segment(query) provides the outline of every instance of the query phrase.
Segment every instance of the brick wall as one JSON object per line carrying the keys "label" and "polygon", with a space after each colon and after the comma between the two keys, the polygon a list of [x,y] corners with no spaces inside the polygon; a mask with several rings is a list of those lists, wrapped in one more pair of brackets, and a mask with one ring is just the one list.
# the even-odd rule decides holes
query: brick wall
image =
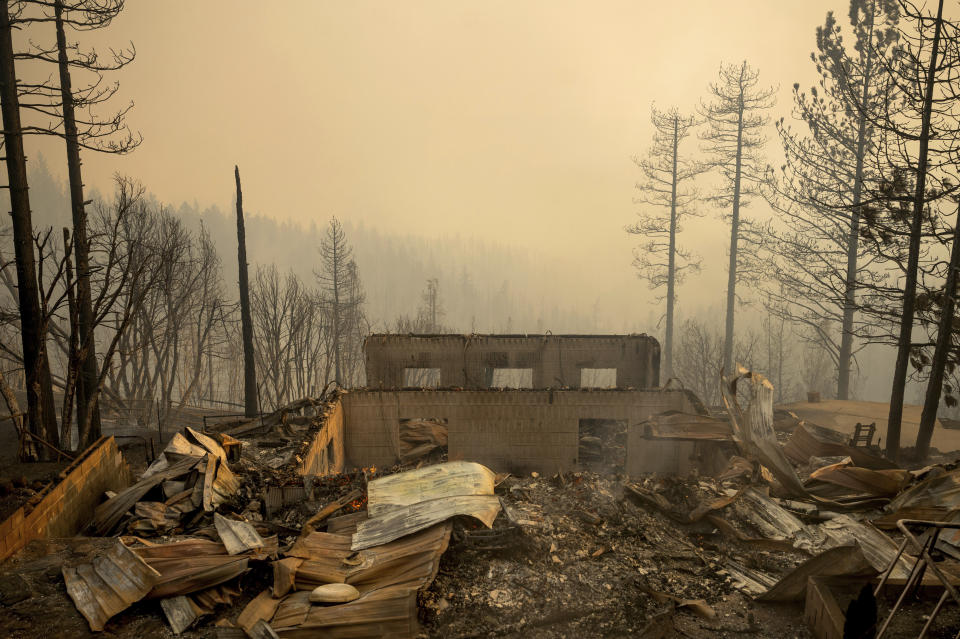
{"label": "brick wall", "polygon": [[118,491],[130,485],[130,470],[122,456],[113,437],[102,438],[88,449],[60,474],[59,481],[46,489],[38,503],[31,510],[25,505],[0,524],[0,561],[17,552],[33,539],[73,536],[86,527],[92,517],[95,506],[99,504],[107,490]]}
{"label": "brick wall", "polygon": [[497,471],[517,472],[571,470],[577,465],[579,437],[579,420],[584,419],[602,419],[625,420],[628,425],[638,423],[655,414],[670,410],[695,411],[684,391],[609,390],[605,391],[551,390],[459,391],[427,390],[384,391],[365,390],[346,393],[341,398],[344,412],[344,441],[347,465],[352,466],[389,466],[398,462],[400,419],[439,418],[448,420],[448,458],[477,461]]}
{"label": "brick wall", "polygon": [[440,368],[440,386],[477,389],[488,388],[488,374],[495,368],[532,368],[532,387],[537,389],[556,388],[579,388],[581,368],[617,368],[617,386],[621,388],[653,388],[659,386],[659,369],[660,347],[656,339],[646,335],[569,336],[565,335],[448,335],[426,336],[390,335],[379,334],[368,337],[364,344],[367,386],[373,388],[396,389],[403,387],[405,368]]}
{"label": "brick wall", "polygon": [[331,403],[329,410],[324,417],[323,425],[314,437],[300,465],[299,472],[302,476],[321,476],[341,472],[344,468],[344,413],[342,403],[338,400]]}

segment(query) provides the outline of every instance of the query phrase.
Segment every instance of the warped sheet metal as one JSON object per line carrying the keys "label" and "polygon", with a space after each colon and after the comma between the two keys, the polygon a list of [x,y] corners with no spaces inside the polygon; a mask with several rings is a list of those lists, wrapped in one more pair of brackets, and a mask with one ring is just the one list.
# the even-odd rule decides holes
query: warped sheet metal
{"label": "warped sheet metal", "polygon": [[393,509],[383,515],[360,522],[352,538],[352,550],[360,550],[381,545],[414,533],[459,515],[472,517],[482,522],[486,527],[490,528],[501,508],[499,498],[494,495],[465,495],[439,498]]}
{"label": "warped sheet metal", "polygon": [[930,507],[941,508],[948,511],[960,508],[960,468],[924,480],[916,484],[893,499],[886,510],[895,512],[905,508]]}
{"label": "warped sheet metal", "polygon": [[483,465],[474,462],[456,461],[428,466],[416,470],[399,473],[374,480],[368,484],[368,516],[372,519],[399,507],[409,506],[417,503],[445,497],[494,494],[495,474]]}
{"label": "warped sheet metal", "polygon": [[367,519],[368,515],[366,510],[362,510],[356,512],[329,518],[327,522],[326,532],[339,534],[350,535],[355,534],[358,524],[362,521]]}
{"label": "warped sheet metal", "polygon": [[160,578],[159,574],[117,538],[116,544],[104,554],[95,558],[90,564],[61,568],[67,591],[77,608],[86,619],[92,631],[101,631],[110,618],[146,596]]}
{"label": "warped sheet metal", "polygon": [[[793,467],[784,455],[783,450],[777,440],[773,424],[773,403],[774,389],[771,383],[763,376],[738,366],[738,374],[731,380],[724,379],[721,387],[724,404],[732,422],[734,435],[744,455],[757,461],[769,469],[784,489],[792,496],[803,497],[808,495]],[[750,401],[744,413],[737,400],[737,385],[740,380],[748,380],[750,384]]]}
{"label": "warped sheet metal", "polygon": [[161,600],[160,604],[169,625],[175,635],[179,635],[196,623],[199,618],[204,615],[210,613],[210,611],[199,605],[189,597],[184,595],[177,596],[168,598]]}
{"label": "warped sheet metal", "polygon": [[218,513],[214,513],[214,523],[218,534],[228,554],[235,555],[249,551],[260,551],[266,543],[251,524],[226,518]]}
{"label": "warped sheet metal", "polygon": [[[831,537],[835,545],[855,545],[861,548],[864,558],[878,572],[882,572],[890,565],[897,553],[898,548],[895,542],[868,522],[857,521],[848,515],[841,515],[820,524],[820,528]],[[910,571],[913,562],[912,558],[902,555],[890,576],[894,579],[906,578]]]}
{"label": "warped sheet metal", "polygon": [[378,639],[382,637],[401,638],[416,637],[420,631],[417,616],[417,589],[401,586],[393,586],[369,591],[353,602],[332,606],[311,605],[308,591],[293,593],[282,601],[270,625],[281,639],[314,639],[319,636],[328,639]]}
{"label": "warped sheet metal", "polygon": [[279,599],[274,599],[270,590],[268,589],[263,591],[252,600],[244,609],[237,618],[237,625],[241,628],[249,635],[254,627],[260,622],[268,622],[273,617],[281,603]]}
{"label": "warped sheet metal", "polygon": [[163,451],[144,473],[140,478],[146,478],[164,470],[173,464],[188,457],[203,458],[210,454],[214,455],[221,462],[226,464],[228,460],[227,452],[212,438],[191,428],[187,427],[183,433],[176,433],[167,444]]}
{"label": "warped sheet metal", "polygon": [[193,457],[187,457],[152,475],[139,481],[96,507],[94,514],[94,527],[98,535],[107,535],[111,533],[125,513],[129,511],[147,492],[167,479],[174,478],[187,473],[199,463],[200,459]]}
{"label": "warped sheet metal", "polygon": [[262,559],[269,553],[277,553],[277,538],[273,536],[263,540],[264,547],[248,554],[238,555],[229,555],[224,544],[204,539],[189,539],[167,544],[147,546],[134,549],[135,553],[161,575],[147,596],[153,598],[163,598],[193,593],[219,585],[245,572],[250,559]]}
{"label": "warped sheet metal", "polygon": [[851,576],[871,578],[881,573],[867,561],[860,546],[841,546],[830,549],[807,561],[785,575],[772,587],[756,599],[762,602],[777,602],[800,601],[804,599],[809,578],[819,576]]}
{"label": "warped sheet metal", "polygon": [[170,440],[164,450],[150,466],[146,470],[140,478],[145,479],[165,470],[175,463],[189,457],[198,458],[203,458],[209,452],[201,446],[191,442],[182,434],[178,432]]}
{"label": "warped sheet metal", "polygon": [[791,539],[804,529],[803,523],[794,515],[780,506],[755,487],[749,487],[741,492],[736,508],[739,513],[753,524],[764,537],[771,539]]}
{"label": "warped sheet metal", "polygon": [[409,463],[427,455],[438,448],[447,448],[448,436],[448,427],[446,423],[433,419],[412,419],[401,423],[399,431],[399,455],[401,463]]}
{"label": "warped sheet metal", "polygon": [[[909,471],[903,469],[875,470],[849,465],[844,462],[822,467],[811,473],[810,478],[814,482],[823,482],[846,489],[848,493],[891,497],[901,492],[910,482],[912,477]],[[812,493],[819,494],[816,490],[816,483],[807,482],[807,487]]]}
{"label": "warped sheet metal", "polygon": [[[295,569],[294,580],[296,589],[311,589],[329,583],[348,583],[363,593],[376,589],[399,585],[416,589],[431,583],[439,567],[440,557],[448,546],[452,527],[448,521],[412,535],[406,536],[383,545],[358,551],[351,550],[351,537],[347,535],[313,532],[300,538],[287,553],[288,558],[300,558],[302,563],[284,567]],[[281,583],[280,590],[287,586]]]}
{"label": "warped sheet metal", "polygon": [[783,449],[785,455],[794,462],[798,464],[805,464],[812,457],[850,456],[855,466],[875,470],[897,469],[897,465],[887,459],[870,453],[862,448],[854,447],[847,444],[849,436],[842,433],[807,422],[801,422],[794,431]]}
{"label": "warped sheet metal", "polygon": [[733,431],[729,420],[705,415],[686,413],[675,411],[668,411],[653,416],[639,425],[644,431],[644,437],[679,439],[692,439],[714,441],[733,441]]}

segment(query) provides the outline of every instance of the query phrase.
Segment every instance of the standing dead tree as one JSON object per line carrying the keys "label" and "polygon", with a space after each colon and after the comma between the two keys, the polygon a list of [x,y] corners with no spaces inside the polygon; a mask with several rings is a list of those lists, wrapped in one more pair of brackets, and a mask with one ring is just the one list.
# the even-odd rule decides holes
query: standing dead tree
{"label": "standing dead tree", "polygon": [[[124,8],[124,0],[25,0],[16,21],[17,25],[53,23],[56,35],[54,44],[46,47],[31,40],[29,49],[17,53],[15,57],[21,62],[57,65],[58,81],[49,79],[36,83],[23,83],[20,90],[22,107],[30,112],[38,122],[24,128],[28,134],[53,135],[65,139],[73,229],[73,242],[76,266],[75,291],[78,354],[68,359],[81,368],[76,377],[77,421],[79,431],[89,433],[89,438],[80,441],[81,449],[100,436],[100,417],[98,403],[88,401],[96,384],[98,367],[90,283],[89,244],[80,154],[81,149],[118,154],[128,153],[139,145],[141,137],[130,132],[125,121],[132,103],[104,118],[96,111],[115,96],[119,87],[118,83],[105,84],[103,74],[120,70],[135,58],[135,48],[114,50],[104,59],[94,49],[84,50],[67,40],[67,31],[84,32],[108,27]],[[80,74],[81,82],[76,85],[74,76]]]}
{"label": "standing dead tree", "polygon": [[901,423],[908,370],[912,359],[922,365],[913,336],[918,314],[918,289],[923,286],[924,256],[937,261],[924,239],[938,236],[949,223],[942,220],[954,212],[951,198],[958,185],[954,155],[960,143],[960,109],[957,88],[960,84],[960,28],[943,18],[943,1],[938,3],[934,14],[907,1],[901,0],[897,45],[889,61],[882,59],[889,96],[880,115],[871,117],[871,124],[882,132],[872,160],[878,179],[870,185],[871,210],[865,211],[863,235],[872,241],[875,250],[892,264],[900,279],[884,296],[877,295],[871,312],[897,326],[892,335],[897,346],[888,420],[887,455],[895,459],[899,456]]}
{"label": "standing dead tree", "polygon": [[[721,403],[720,387],[717,382],[723,359],[723,334],[709,323],[697,318],[688,318],[680,323],[677,337],[675,367],[675,375],[706,404],[715,406]],[[759,336],[751,331],[736,337],[736,350],[739,362],[750,367],[759,356]]]}
{"label": "standing dead tree", "polygon": [[[57,441],[57,424],[45,338],[43,333],[35,255],[33,249],[33,233],[26,167],[12,36],[12,26],[8,3],[4,2],[0,12],[0,111],[2,111],[4,151],[6,160],[13,226],[20,318],[20,327],[28,406],[28,424],[32,434],[49,443]],[[49,451],[45,448],[40,451],[41,458],[49,458]]]}
{"label": "standing dead tree", "polygon": [[776,124],[784,150],[785,162],[778,174],[770,169],[763,193],[783,224],[764,228],[768,241],[764,262],[770,265],[768,296],[789,321],[806,327],[802,334],[815,336],[834,360],[837,368],[836,397],[849,398],[852,361],[859,347],[854,344],[858,286],[872,289],[880,283],[880,275],[873,269],[877,256],[870,246],[859,241],[864,183],[873,178],[867,159],[874,153],[878,132],[871,122],[888,98],[883,75],[883,59],[888,61],[897,42],[896,26],[899,14],[896,0],[851,0],[849,12],[853,46],[848,47],[833,12],[828,12],[824,26],[817,27],[817,51],[810,55],[820,75],[819,86],[804,92],[794,84],[794,117],[806,126],[798,133],[782,119]]}
{"label": "standing dead tree", "polygon": [[639,213],[640,220],[626,229],[628,233],[642,236],[645,240],[634,252],[634,265],[640,277],[646,280],[653,291],[666,287],[665,340],[665,378],[673,376],[673,342],[676,289],[688,271],[699,271],[700,261],[688,251],[678,246],[677,235],[682,229],[681,222],[684,217],[702,215],[689,208],[698,194],[688,183],[704,169],[698,164],[680,156],[680,145],[696,125],[695,117],[683,117],[675,107],[665,111],[652,108],[651,121],[655,129],[652,145],[646,157],[633,159],[642,172],[642,179],[635,185],[640,193],[635,202],[652,207]]}
{"label": "standing dead tree", "polygon": [[333,379],[340,385],[347,385],[356,378],[362,359],[360,352],[365,321],[363,311],[364,295],[352,249],[349,245],[340,222],[334,217],[330,222],[320,247],[321,269],[315,273],[320,286],[320,302],[327,318],[326,323],[330,328],[330,349],[328,361],[333,363]]}
{"label": "standing dead tree", "polygon": [[316,293],[306,288],[293,272],[282,278],[274,265],[258,267],[251,292],[251,309],[256,339],[258,368],[263,372],[261,391],[265,410],[273,410],[292,401],[320,391],[321,380],[316,375],[323,369],[320,365],[324,349],[323,335],[325,328]]}
{"label": "standing dead tree", "polygon": [[763,131],[769,120],[763,113],[774,104],[774,88],[759,88],[759,73],[744,61],[738,65],[721,65],[718,82],[709,84],[712,101],[701,106],[700,111],[708,129],[700,136],[704,143],[702,148],[709,156],[708,165],[719,170],[723,183],[711,199],[721,208],[730,207],[730,237],[723,366],[726,371],[732,370],[733,363],[736,293],[738,278],[738,243],[747,221],[741,218],[741,208],[747,205],[749,197],[758,193],[758,185],[762,177],[763,163],[758,153],[765,143]]}
{"label": "standing dead tree", "polygon": [[955,338],[957,331],[954,326],[956,319],[955,315],[958,272],[960,268],[960,200],[958,200],[957,215],[954,224],[951,253],[947,268],[943,291],[936,302],[939,307],[939,319],[935,347],[931,363],[930,370],[916,443],[916,454],[919,459],[925,459],[928,455],[944,383],[944,376],[948,363],[955,367],[957,360],[956,356],[950,363],[950,351],[955,348]]}
{"label": "standing dead tree", "polygon": [[239,287],[244,363],[244,398],[245,416],[250,417],[255,416],[259,411],[257,396],[256,365],[253,338],[253,328],[250,311],[248,269],[241,186],[239,170],[235,165],[236,199],[239,276]]}
{"label": "standing dead tree", "polygon": [[[119,409],[141,414],[139,419],[151,419],[153,402],[159,401],[162,421],[199,396],[204,371],[208,373],[213,352],[225,339],[224,330],[231,308],[226,304],[222,290],[221,263],[209,236],[203,228],[196,235],[187,230],[180,219],[142,199],[131,202],[128,188],[119,190],[116,204],[104,206],[102,226],[117,225],[119,239],[117,243],[118,266],[129,271],[126,282],[102,331],[104,343],[118,345],[104,353],[110,355],[107,386]],[[135,214],[124,213],[118,223],[115,211],[133,210]]]}

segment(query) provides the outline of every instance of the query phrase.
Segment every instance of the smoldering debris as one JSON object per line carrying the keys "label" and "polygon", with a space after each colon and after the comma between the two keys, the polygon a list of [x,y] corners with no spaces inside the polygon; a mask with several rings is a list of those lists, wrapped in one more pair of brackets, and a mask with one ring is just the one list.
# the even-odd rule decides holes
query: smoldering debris
{"label": "smoldering debris", "polygon": [[[39,551],[31,546],[0,569],[0,632],[12,637],[27,636],[56,616],[52,637],[80,636],[105,630],[118,637],[144,636],[144,629],[165,627],[181,636],[254,637],[348,636],[355,637],[592,637],[841,636],[845,608],[876,588],[877,615],[890,636],[914,636],[932,616],[932,630],[958,624],[956,608],[942,606],[931,616],[938,597],[960,585],[960,563],[956,562],[958,462],[912,470],[893,467],[872,449],[852,445],[837,434],[799,420],[787,428],[758,429],[773,413],[764,406],[733,407],[734,419],[685,420],[681,435],[689,439],[706,427],[708,439],[732,443],[737,449],[718,473],[624,475],[614,465],[592,470],[509,476],[466,461],[450,461],[432,444],[426,458],[387,468],[368,468],[317,476],[302,476],[302,450],[325,411],[299,425],[294,409],[264,425],[240,424],[221,433],[186,430],[132,486],[108,498],[96,511],[91,532],[115,537],[79,537]],[[919,513],[949,522],[941,527],[898,521]],[[6,597],[4,583],[17,584],[26,596]],[[904,586],[911,595],[891,613]],[[658,433],[678,418],[659,418]],[[749,393],[751,402],[770,400],[764,393]],[[763,384],[741,372],[754,389]],[[281,447],[260,444],[279,438]],[[850,623],[860,623],[856,605]],[[624,445],[614,437],[603,446]]]}

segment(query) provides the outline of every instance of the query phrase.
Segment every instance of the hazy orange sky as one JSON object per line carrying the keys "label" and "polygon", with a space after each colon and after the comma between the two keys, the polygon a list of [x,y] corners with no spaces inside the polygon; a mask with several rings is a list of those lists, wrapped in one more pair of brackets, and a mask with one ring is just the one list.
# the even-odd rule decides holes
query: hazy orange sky
{"label": "hazy orange sky", "polygon": [[[86,184],[106,187],[114,171],[136,176],[163,201],[231,205],[234,163],[241,165],[246,209],[279,218],[323,223],[331,214],[384,228],[430,235],[458,233],[496,239],[552,255],[570,255],[588,278],[609,278],[601,288],[611,297],[642,288],[630,269],[632,239],[622,231],[635,215],[633,186],[638,174],[629,157],[644,151],[650,140],[650,103],[692,111],[722,62],[748,61],[760,69],[762,81],[782,87],[775,116],[789,115],[791,84],[813,82],[814,30],[831,7],[846,21],[847,4],[841,0],[634,2],[621,1],[345,2],[206,0],[130,1],[122,17],[96,38],[97,45],[136,43],[138,59],[120,75],[122,98],[137,102],[128,122],[145,136],[143,145],[126,158],[84,154]],[[693,229],[686,240],[708,260],[706,273],[693,285],[720,301],[725,274],[723,225],[710,218]],[[62,145],[30,140],[27,153],[42,150],[53,170],[63,174]]]}

